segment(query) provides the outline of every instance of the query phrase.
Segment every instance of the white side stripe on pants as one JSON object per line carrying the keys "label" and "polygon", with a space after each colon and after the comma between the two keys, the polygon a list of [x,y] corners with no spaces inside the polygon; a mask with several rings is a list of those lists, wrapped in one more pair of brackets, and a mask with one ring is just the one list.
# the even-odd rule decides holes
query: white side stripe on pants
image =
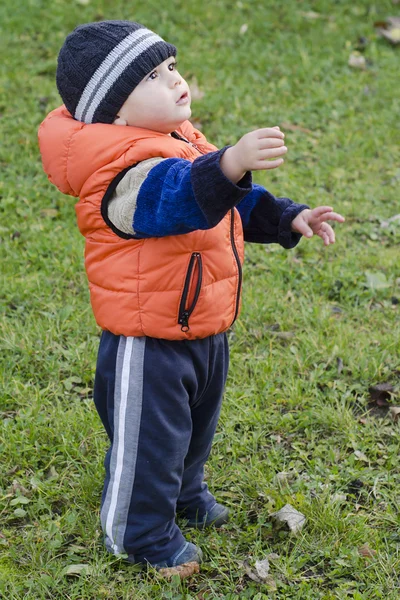
{"label": "white side stripe on pants", "polygon": [[107,546],[116,554],[124,553],[123,544],[129,510],[129,506],[134,482],[143,393],[143,365],[145,342],[145,338],[121,337],[117,355],[115,379],[114,406],[114,431],[113,444],[110,460],[110,477],[104,502],[101,513],[101,520],[106,539]]}

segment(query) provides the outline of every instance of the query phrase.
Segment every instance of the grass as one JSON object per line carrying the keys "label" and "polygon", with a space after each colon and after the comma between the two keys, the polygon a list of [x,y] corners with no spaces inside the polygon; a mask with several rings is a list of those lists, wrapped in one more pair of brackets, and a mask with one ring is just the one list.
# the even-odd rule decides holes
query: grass
{"label": "grass", "polygon": [[[1,351],[0,596],[8,600],[111,599],[232,600],[238,598],[393,600],[400,597],[399,425],[381,410],[369,411],[369,386],[390,381],[394,386],[393,404],[399,403],[399,221],[384,222],[399,212],[398,81],[398,50],[374,34],[373,23],[399,11],[390,0],[381,3],[319,0],[260,3],[256,1],[195,3],[150,1],[136,5],[120,1],[5,0],[1,5],[0,124],[2,131],[1,162]],[[279,124],[285,130],[289,153],[284,168],[254,178],[277,194],[312,204],[330,203],[346,216],[346,224],[337,228],[338,244],[325,250],[319,240],[304,241],[290,253],[275,246],[248,246],[242,316],[230,333],[231,367],[221,419],[207,473],[209,485],[234,514],[231,523],[219,531],[197,532],[191,538],[204,548],[206,559],[201,574],[183,582],[165,582],[152,572],[141,572],[104,552],[98,518],[106,439],[90,398],[99,332],[91,314],[82,263],[83,241],[75,225],[73,199],[58,194],[43,175],[36,140],[37,127],[48,111],[59,104],[54,79],[57,52],[65,36],[77,23],[100,19],[126,18],[141,21],[178,46],[181,73],[206,94],[194,103],[193,118],[216,146],[232,143],[251,128]],[[307,516],[306,527],[295,537],[273,528],[269,515],[288,502]],[[260,560],[275,552],[270,571],[276,587],[249,579],[242,562]],[[350,69],[348,55],[360,46],[360,37],[365,37],[366,70]],[[83,565],[74,576],[65,574],[70,565]],[[368,544],[370,557],[359,555],[362,545]]]}

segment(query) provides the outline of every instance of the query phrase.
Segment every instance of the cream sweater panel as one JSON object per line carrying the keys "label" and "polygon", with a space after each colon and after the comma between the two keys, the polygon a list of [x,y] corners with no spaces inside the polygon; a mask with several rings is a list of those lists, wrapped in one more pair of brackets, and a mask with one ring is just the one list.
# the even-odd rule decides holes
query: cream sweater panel
{"label": "cream sweater panel", "polygon": [[136,208],[137,198],[141,187],[151,169],[161,162],[166,159],[160,157],[156,157],[142,161],[132,168],[126,174],[116,187],[114,194],[108,205],[108,217],[115,227],[122,232],[130,235],[135,234],[133,227],[133,218]]}

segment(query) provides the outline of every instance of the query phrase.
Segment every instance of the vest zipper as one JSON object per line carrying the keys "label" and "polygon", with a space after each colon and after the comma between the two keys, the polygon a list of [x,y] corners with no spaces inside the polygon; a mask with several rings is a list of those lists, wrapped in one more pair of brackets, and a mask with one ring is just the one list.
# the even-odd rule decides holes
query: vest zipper
{"label": "vest zipper", "polygon": [[185,142],[192,146],[193,147],[199,152],[204,155],[205,153],[202,151],[200,149],[197,145],[190,141],[185,138],[179,134],[175,131],[173,132],[172,133],[172,137],[176,137],[175,138]]}
{"label": "vest zipper", "polygon": [[238,270],[238,282],[236,298],[236,304],[234,316],[231,326],[232,326],[236,319],[238,315],[241,289],[242,285],[242,268],[238,252],[236,246],[234,238],[234,208],[230,210],[231,214],[230,235],[230,239],[235,259],[237,264]]}
{"label": "vest zipper", "polygon": [[[202,280],[202,261],[201,254],[197,252],[193,252],[191,256],[186,275],[181,299],[179,307],[179,311],[178,322],[181,326],[181,331],[185,332],[189,331],[189,318],[193,311],[197,303],[201,288]],[[186,307],[187,300],[188,298],[192,280],[192,275],[195,265],[197,263],[198,275],[193,300],[190,306]]]}
{"label": "vest zipper", "polygon": [[[236,246],[234,238],[234,210],[232,207],[231,211],[231,216],[230,239],[233,252],[237,264],[238,270],[238,284],[237,289],[235,311],[233,320],[231,326],[235,322],[239,312],[240,296],[242,284],[242,268],[238,252]],[[195,144],[186,139],[175,131],[171,134],[177,139],[179,139],[187,143],[197,149],[201,154],[205,154]],[[187,314],[187,310],[181,312],[182,302],[181,300],[180,311],[180,318],[186,319],[185,324],[186,322],[187,329],[184,329],[184,325],[181,326],[182,331],[188,331],[189,327],[187,323],[189,317],[191,313]],[[200,270],[202,267],[200,261]],[[189,265],[188,273],[190,268],[190,263]],[[194,306],[191,311],[192,312]]]}

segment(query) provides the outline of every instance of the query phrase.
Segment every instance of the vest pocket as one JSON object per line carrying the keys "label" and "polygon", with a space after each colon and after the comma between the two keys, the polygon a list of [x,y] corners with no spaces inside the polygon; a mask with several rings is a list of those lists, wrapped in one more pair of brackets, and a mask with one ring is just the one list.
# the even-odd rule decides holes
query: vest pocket
{"label": "vest pocket", "polygon": [[193,252],[191,256],[186,275],[181,299],[179,307],[179,313],[178,322],[181,326],[181,331],[185,332],[189,331],[189,318],[193,311],[197,303],[201,288],[202,280],[202,259],[201,254],[197,252]]}

